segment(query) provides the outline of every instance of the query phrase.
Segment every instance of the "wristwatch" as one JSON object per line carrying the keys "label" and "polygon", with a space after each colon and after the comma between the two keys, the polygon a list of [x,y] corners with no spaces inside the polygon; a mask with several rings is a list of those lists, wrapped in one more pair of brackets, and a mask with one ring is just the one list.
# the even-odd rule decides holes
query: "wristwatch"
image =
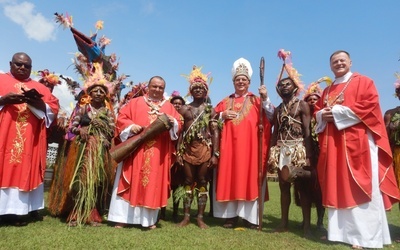
{"label": "wristwatch", "polygon": [[220,156],[220,152],[218,151],[214,151],[213,155],[214,153],[214,157],[215,155],[218,159]]}

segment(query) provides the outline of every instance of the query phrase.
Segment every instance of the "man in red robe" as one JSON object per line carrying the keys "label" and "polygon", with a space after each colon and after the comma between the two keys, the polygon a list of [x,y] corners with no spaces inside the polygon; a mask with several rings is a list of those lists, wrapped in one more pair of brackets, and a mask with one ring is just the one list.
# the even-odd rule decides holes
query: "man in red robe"
{"label": "man in red robe", "polygon": [[140,146],[127,158],[118,166],[114,186],[108,218],[108,220],[119,223],[115,227],[121,227],[125,224],[139,224],[152,230],[155,226],[160,208],[167,206],[167,202],[169,194],[171,158],[174,147],[173,140],[178,140],[178,132],[182,127],[181,117],[172,104],[168,100],[163,97],[165,86],[165,82],[163,78],[156,76],[150,79],[148,94],[132,99],[124,106],[119,111],[117,122],[117,128],[120,139],[123,141],[132,136],[141,132],[143,128],[148,126],[156,120],[159,115],[164,114],[168,115],[169,121],[175,125],[169,130],[145,142]]}
{"label": "man in red robe", "polygon": [[52,95],[48,88],[41,83],[31,80],[30,76],[32,65],[32,59],[26,54],[21,52],[13,55],[9,73],[0,75],[0,192],[0,215],[6,215],[17,225],[22,223],[19,216],[44,208],[44,194],[43,181],[46,164],[47,145],[46,134],[46,128],[49,128],[57,115],[59,108],[58,99]]}
{"label": "man in red robe", "polygon": [[317,124],[316,131],[319,135],[320,153],[318,164],[318,175],[322,192],[323,204],[328,210],[328,240],[344,242],[350,244],[354,247],[382,248],[384,244],[391,244],[391,240],[385,210],[391,208],[393,203],[398,202],[400,195],[397,186],[392,165],[392,157],[379,102],[379,97],[373,81],[367,77],[350,71],[351,61],[349,53],[345,51],[336,51],[330,58],[331,69],[335,76],[335,81],[325,89],[316,106],[316,114]]}
{"label": "man in red robe", "polygon": [[[265,166],[271,127],[269,120],[272,119],[274,109],[267,95],[267,91],[265,86],[260,87],[259,91],[262,101],[252,93],[248,91],[252,73],[251,65],[246,59],[241,58],[234,62],[232,72],[232,77],[235,93],[223,99],[215,108],[215,112],[219,113],[220,118],[224,123],[221,133],[219,166],[214,177],[216,179],[215,186],[216,194],[213,209],[214,216],[218,218],[225,218],[224,228],[233,228],[239,217],[243,218],[248,227],[257,228],[258,222],[258,203],[257,199],[259,195],[258,190],[258,139],[259,108],[264,108],[266,115],[262,116],[264,128],[262,137],[263,147],[262,158],[263,166]],[[269,194],[267,188],[265,193]]]}

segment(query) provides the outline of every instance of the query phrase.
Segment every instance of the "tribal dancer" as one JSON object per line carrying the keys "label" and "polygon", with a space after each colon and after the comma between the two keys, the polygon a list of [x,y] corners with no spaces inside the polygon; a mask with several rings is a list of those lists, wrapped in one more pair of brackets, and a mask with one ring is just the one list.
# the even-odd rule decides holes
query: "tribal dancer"
{"label": "tribal dancer", "polygon": [[184,185],[186,194],[184,200],[184,218],[177,226],[187,226],[190,222],[190,209],[194,193],[198,193],[197,201],[198,205],[197,224],[202,229],[206,229],[207,225],[204,222],[203,218],[208,196],[208,192],[207,188],[208,182],[208,178],[207,174],[210,167],[214,168],[218,165],[219,155],[219,134],[218,121],[214,118],[215,112],[211,105],[206,102],[208,93],[208,75],[201,73],[201,69],[194,66],[191,74],[187,77],[190,84],[190,92],[194,101],[187,105],[182,106],[179,111],[184,119],[184,129],[179,139],[177,160],[179,164],[183,166],[185,177]]}

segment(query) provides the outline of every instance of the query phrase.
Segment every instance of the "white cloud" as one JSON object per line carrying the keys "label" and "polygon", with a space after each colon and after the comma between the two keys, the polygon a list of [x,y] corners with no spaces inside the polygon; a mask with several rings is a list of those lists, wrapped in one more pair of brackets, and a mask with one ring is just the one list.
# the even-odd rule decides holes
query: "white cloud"
{"label": "white cloud", "polygon": [[[67,84],[64,79],[60,79],[61,83],[61,84],[55,86],[53,90],[52,94],[59,99],[59,103],[61,110],[65,111],[68,117],[71,115],[72,111],[76,104],[76,102],[74,96],[69,89]],[[37,81],[41,78],[38,76],[31,75],[32,79]],[[68,76],[62,75],[66,78],[68,78],[72,79],[74,78]],[[56,75],[60,75],[61,74],[55,73]]]}
{"label": "white cloud", "polygon": [[4,3],[4,14],[11,20],[22,27],[24,31],[28,38],[42,42],[55,39],[55,35],[56,25],[52,20],[47,19],[40,13],[35,12],[35,7],[33,3],[27,2],[23,2],[18,4],[10,1],[4,1],[0,0],[3,5]]}
{"label": "white cloud", "polygon": [[59,103],[62,110],[63,110],[67,113],[68,117],[71,115],[72,111],[76,104],[76,102],[73,95],[68,88],[68,86],[64,80],[61,80],[61,84],[60,85],[56,85],[53,90],[53,95],[57,97],[59,99]]}

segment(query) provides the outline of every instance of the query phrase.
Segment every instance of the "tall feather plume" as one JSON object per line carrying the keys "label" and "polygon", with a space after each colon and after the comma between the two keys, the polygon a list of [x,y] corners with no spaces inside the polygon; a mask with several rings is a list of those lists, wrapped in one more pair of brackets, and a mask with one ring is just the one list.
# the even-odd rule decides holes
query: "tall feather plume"
{"label": "tall feather plume", "polygon": [[64,29],[73,27],[72,16],[69,16],[67,12],[65,16],[62,14],[60,14],[56,12],[54,15],[55,15],[55,19],[56,23],[58,23],[63,26]]}

